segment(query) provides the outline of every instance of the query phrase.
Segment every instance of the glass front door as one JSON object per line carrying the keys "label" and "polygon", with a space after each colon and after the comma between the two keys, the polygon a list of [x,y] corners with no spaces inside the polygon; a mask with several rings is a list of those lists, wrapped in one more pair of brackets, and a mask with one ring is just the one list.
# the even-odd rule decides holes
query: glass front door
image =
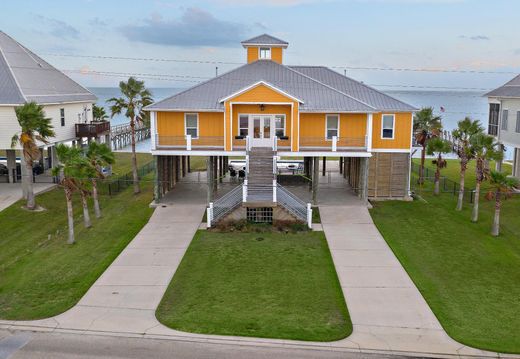
{"label": "glass front door", "polygon": [[250,133],[254,134],[252,135],[252,146],[259,147],[268,147],[272,145],[272,139],[271,141],[272,131],[272,127],[273,121],[271,115],[250,115]]}

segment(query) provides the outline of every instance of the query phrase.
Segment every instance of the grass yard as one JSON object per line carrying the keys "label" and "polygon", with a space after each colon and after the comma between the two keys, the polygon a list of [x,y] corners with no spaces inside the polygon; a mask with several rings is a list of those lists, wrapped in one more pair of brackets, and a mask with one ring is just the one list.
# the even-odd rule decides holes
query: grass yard
{"label": "grass yard", "polygon": [[471,346],[495,351],[520,353],[520,220],[520,197],[503,203],[501,235],[496,239],[490,235],[494,202],[481,201],[480,223],[474,224],[469,221],[471,208],[468,203],[462,212],[455,211],[456,198],[448,193],[436,198],[429,193],[422,193],[427,203],[421,201],[407,202],[394,201],[376,202],[371,214],[378,228],[417,286],[449,335],[460,342]]}
{"label": "grass yard", "polygon": [[[114,152],[115,158],[115,163],[113,166],[113,172],[115,176],[123,175],[132,171],[131,153],[121,152]],[[152,155],[147,153],[137,153],[137,162],[138,168],[152,161],[153,159]]]}
{"label": "grass yard", "polygon": [[2,233],[0,240],[0,319],[24,320],[44,318],[56,315],[74,306],[89,288],[146,223],[153,212],[148,206],[152,198],[153,187],[151,182],[154,174],[150,174],[143,181],[141,194],[137,196],[133,195],[131,186],[111,198],[104,196],[100,199],[104,218],[97,220],[91,210],[93,227],[87,230],[83,226],[79,197],[75,195],[75,216],[76,245],[67,245],[67,224],[65,196],[61,188],[37,196],[37,203],[45,207],[47,211],[31,213],[21,208],[21,201],[0,212],[0,226]]}
{"label": "grass yard", "polygon": [[347,336],[353,331],[342,293],[323,232],[281,233],[222,233],[199,231],[193,240],[156,312],[158,320],[169,327],[188,332],[212,334],[322,341],[338,340]]}
{"label": "grass yard", "polygon": [[[459,183],[460,179],[460,161],[457,159],[447,159],[448,164],[447,167],[441,170],[441,176],[443,176],[458,183]],[[469,162],[468,167],[465,178],[465,187],[469,189],[475,189],[475,168],[476,162],[473,160]],[[425,166],[431,170],[431,176],[433,177],[436,165],[432,164],[432,159],[427,158],[425,162]],[[503,163],[502,168],[503,172],[511,174],[512,170],[512,166],[509,164]],[[490,168],[494,170],[495,168],[495,162],[491,160],[490,164]],[[418,165],[420,164],[420,158],[414,158],[413,162]],[[484,182],[482,185],[482,188],[488,188],[488,182]]]}

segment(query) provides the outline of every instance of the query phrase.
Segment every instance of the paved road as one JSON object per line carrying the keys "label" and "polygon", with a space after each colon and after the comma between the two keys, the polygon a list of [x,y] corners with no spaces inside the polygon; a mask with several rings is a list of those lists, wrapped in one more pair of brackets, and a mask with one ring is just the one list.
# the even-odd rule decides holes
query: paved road
{"label": "paved road", "polygon": [[353,353],[349,352],[337,352],[326,350],[307,350],[231,345],[164,340],[68,334],[51,333],[9,332],[0,330],[0,359],[41,359],[45,358],[60,359],[112,358],[117,359],[126,358],[130,359],[139,358],[158,358],[201,359],[208,358],[217,359],[221,358],[232,359],[236,358],[259,359],[273,358],[302,359],[320,358],[329,359],[339,358],[346,359],[396,359],[404,357],[384,355]]}

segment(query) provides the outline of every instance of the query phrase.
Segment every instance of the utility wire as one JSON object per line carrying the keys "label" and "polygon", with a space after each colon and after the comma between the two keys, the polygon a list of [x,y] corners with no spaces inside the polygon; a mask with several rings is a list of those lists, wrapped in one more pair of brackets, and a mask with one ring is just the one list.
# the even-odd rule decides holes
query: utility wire
{"label": "utility wire", "polygon": [[[153,58],[125,57],[117,56],[86,55],[70,54],[44,53],[43,56],[63,57],[80,58],[106,59],[113,60],[141,61],[160,62],[190,63],[201,64],[240,65],[246,64],[242,62],[210,61],[185,59]],[[361,67],[336,65],[334,66],[327,66],[331,68],[353,70],[363,70],[386,71],[413,72],[451,73],[474,74],[508,74],[506,75],[518,74],[518,72],[512,71],[494,71],[474,70],[440,69],[418,68],[406,68],[384,67]]]}

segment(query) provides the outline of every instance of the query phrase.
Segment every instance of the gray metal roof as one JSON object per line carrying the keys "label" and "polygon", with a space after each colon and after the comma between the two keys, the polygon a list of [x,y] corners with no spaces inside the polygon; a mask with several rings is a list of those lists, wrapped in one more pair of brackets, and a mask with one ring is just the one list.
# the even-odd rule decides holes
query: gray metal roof
{"label": "gray metal roof", "polygon": [[379,91],[358,81],[354,80],[326,67],[320,66],[290,66],[291,68],[353,97],[364,102],[381,111],[414,111],[418,109]]}
{"label": "gray metal roof", "polygon": [[223,105],[220,100],[258,82],[263,81],[302,101],[300,111],[312,111],[316,112],[325,111],[348,112],[375,112],[376,108],[337,90],[288,67],[269,60],[260,60],[243,66],[202,83],[182,92],[147,107],[148,110],[223,110]]}
{"label": "gray metal roof", "polygon": [[0,104],[22,104],[26,102],[34,101],[40,104],[62,103],[88,101],[96,101],[97,98],[92,93],[46,62],[0,30]]}
{"label": "gray metal roof", "polygon": [[502,86],[485,94],[484,96],[491,97],[507,97],[520,98],[520,74]]}
{"label": "gray metal roof", "polygon": [[245,46],[248,45],[275,45],[279,46],[286,47],[288,46],[288,42],[285,41],[272,36],[267,34],[263,34],[258,36],[257,36],[247,40],[241,42],[241,44]]}

